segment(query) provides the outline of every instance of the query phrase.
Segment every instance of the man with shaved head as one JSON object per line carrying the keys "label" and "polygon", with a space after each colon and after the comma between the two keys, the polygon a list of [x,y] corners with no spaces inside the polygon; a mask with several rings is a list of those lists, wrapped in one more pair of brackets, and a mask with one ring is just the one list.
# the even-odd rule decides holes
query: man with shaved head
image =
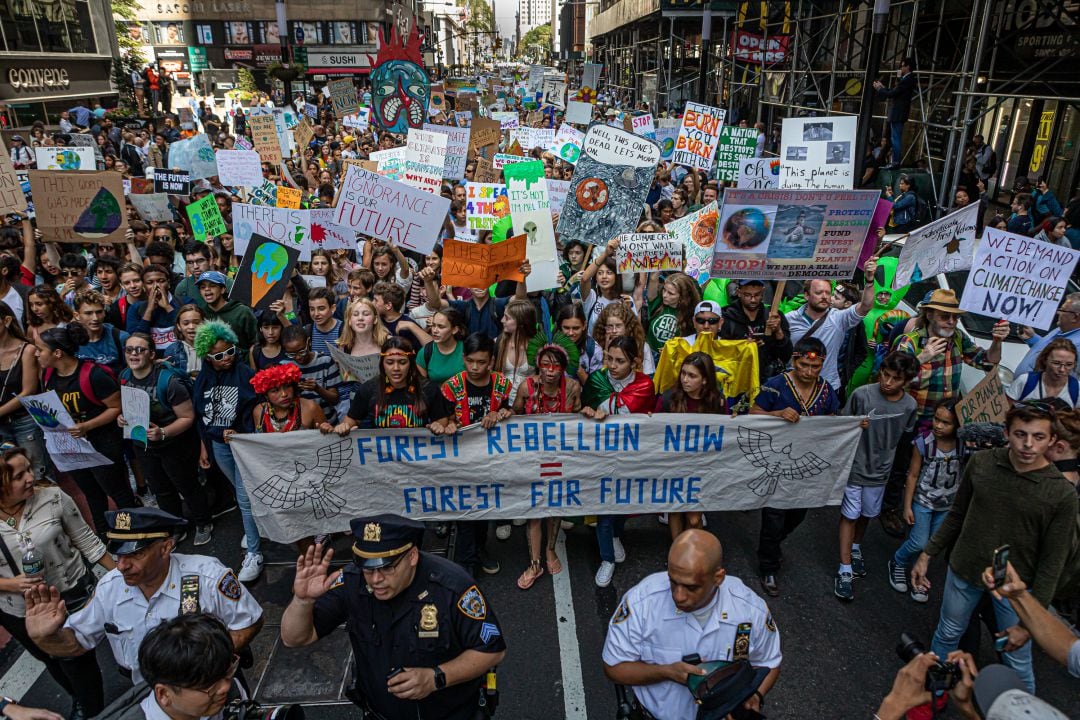
{"label": "man with shaved head", "polygon": [[701,662],[747,660],[752,667],[769,669],[757,685],[746,688],[745,709],[761,711],[765,697],[778,678],[781,658],[779,634],[765,602],[740,580],[725,573],[721,543],[706,530],[690,529],[676,537],[668,554],[668,571],[654,573],[627,592],[611,620],[603,652],[606,676],[614,682],[631,687],[646,716],[661,720],[696,717],[697,707],[686,683],[690,675],[706,675],[706,669],[683,659],[696,654]]}

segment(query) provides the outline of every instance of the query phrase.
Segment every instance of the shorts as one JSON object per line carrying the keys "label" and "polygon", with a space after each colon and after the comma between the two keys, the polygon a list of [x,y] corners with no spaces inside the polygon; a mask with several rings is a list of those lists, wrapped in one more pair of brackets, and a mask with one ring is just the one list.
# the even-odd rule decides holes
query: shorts
{"label": "shorts", "polygon": [[844,495],[841,506],[841,515],[848,520],[856,520],[860,517],[872,518],[877,517],[880,513],[886,486],[873,486],[869,487],[850,485],[845,486]]}

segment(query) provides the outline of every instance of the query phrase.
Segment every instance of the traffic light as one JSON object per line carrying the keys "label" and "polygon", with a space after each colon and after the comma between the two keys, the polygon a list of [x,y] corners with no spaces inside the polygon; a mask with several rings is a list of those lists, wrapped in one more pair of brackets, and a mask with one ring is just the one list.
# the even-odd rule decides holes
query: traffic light
{"label": "traffic light", "polygon": [[494,43],[494,47],[496,51],[500,50],[502,46],[502,40],[501,38],[497,36]]}

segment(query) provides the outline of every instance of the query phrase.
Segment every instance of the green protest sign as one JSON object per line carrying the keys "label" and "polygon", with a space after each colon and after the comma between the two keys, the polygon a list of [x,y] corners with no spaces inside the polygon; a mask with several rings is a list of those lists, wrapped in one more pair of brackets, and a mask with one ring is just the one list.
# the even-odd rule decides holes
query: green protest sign
{"label": "green protest sign", "polygon": [[228,232],[227,228],[213,194],[208,194],[199,200],[188,205],[186,209],[194,237],[201,242],[206,242],[207,237],[219,236]]}

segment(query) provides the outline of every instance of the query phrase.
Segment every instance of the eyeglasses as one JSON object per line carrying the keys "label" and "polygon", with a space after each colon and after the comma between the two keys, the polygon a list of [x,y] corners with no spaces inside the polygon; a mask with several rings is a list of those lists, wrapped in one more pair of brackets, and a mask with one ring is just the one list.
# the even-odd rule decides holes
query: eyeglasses
{"label": "eyeglasses", "polygon": [[408,550],[392,562],[382,567],[373,569],[362,568],[362,573],[367,576],[372,576],[377,573],[381,573],[385,576],[393,575],[396,571],[401,563],[408,554]]}
{"label": "eyeglasses", "polygon": [[61,275],[65,277],[74,277],[82,275],[84,271],[78,270],[62,270]]}
{"label": "eyeglasses", "polygon": [[140,346],[131,346],[123,348],[126,355],[140,355],[145,354],[149,352],[149,348]]}
{"label": "eyeglasses", "polygon": [[1066,314],[1080,315],[1080,311],[1076,311],[1060,309],[1055,312],[1062,314],[1068,313]]}
{"label": "eyeglasses", "polygon": [[203,689],[195,688],[185,688],[196,692],[206,694],[209,702],[213,702],[218,698],[227,693],[239,668],[240,662],[240,657],[234,653],[232,662],[226,675],[213,683],[208,687]]}
{"label": "eyeglasses", "polygon": [[286,351],[282,353],[287,357],[295,359],[303,357],[308,351],[307,347],[306,347],[298,351],[290,352]]}
{"label": "eyeglasses", "polygon": [[1076,363],[1062,362],[1052,361],[1047,363],[1047,366],[1052,367],[1056,369],[1063,370],[1070,370],[1076,367]]}
{"label": "eyeglasses", "polygon": [[721,317],[716,317],[706,318],[699,316],[694,316],[694,322],[699,324],[706,325],[718,325],[721,321]]}
{"label": "eyeglasses", "polygon": [[209,360],[220,362],[237,354],[237,349],[235,345],[223,351],[215,353],[210,353],[206,356]]}

